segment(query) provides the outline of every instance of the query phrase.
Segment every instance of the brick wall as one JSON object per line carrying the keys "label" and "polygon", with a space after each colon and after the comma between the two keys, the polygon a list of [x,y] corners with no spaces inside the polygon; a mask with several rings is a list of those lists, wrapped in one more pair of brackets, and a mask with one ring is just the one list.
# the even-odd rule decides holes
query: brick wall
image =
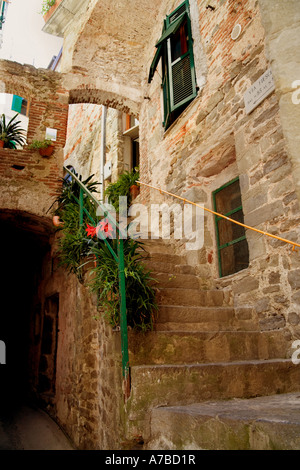
{"label": "brick wall", "polygon": [[52,256],[45,257],[43,271],[44,275],[39,286],[40,301],[42,306],[49,295],[57,294],[59,298],[59,328],[57,348],[55,406],[53,411],[57,420],[79,449],[86,450],[103,450],[119,449],[124,432],[121,411],[124,404],[122,389],[121,345],[120,332],[114,332],[104,321],[101,313],[97,308],[97,300],[83,284],[78,282],[77,278],[73,275],[66,275],[66,271],[58,266],[58,261],[55,255],[55,244],[52,244]]}
{"label": "brick wall", "polygon": [[15,94],[23,97],[30,103],[27,141],[28,145],[34,140],[44,140],[47,127],[57,129],[57,137],[54,154],[48,158],[44,158],[39,155],[38,150],[29,150],[25,145],[24,150],[0,149],[0,176],[2,188],[0,203],[0,208],[7,208],[31,212],[36,215],[45,216],[54,198],[61,183],[60,179],[63,174],[63,150],[66,139],[68,112],[68,91],[62,87],[62,78],[58,73],[42,69],[37,69],[28,65],[23,66],[17,63],[3,60],[0,63],[0,79],[2,92]]}
{"label": "brick wall", "polygon": [[0,180],[2,189],[0,199],[0,205],[1,209],[21,210],[38,215],[45,216],[47,211],[55,198],[61,185],[62,170],[61,163],[61,151],[55,150],[54,154],[48,158],[40,157],[38,150],[24,150],[0,149]]}

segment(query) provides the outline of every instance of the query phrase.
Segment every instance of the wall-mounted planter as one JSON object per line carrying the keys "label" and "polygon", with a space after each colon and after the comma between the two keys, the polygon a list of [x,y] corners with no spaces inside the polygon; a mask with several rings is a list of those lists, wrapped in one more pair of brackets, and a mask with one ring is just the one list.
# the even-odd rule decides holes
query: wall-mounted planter
{"label": "wall-mounted planter", "polygon": [[130,188],[130,192],[131,198],[132,200],[136,198],[139,194],[140,192],[140,190],[139,186],[135,185],[132,185]]}
{"label": "wall-mounted planter", "polygon": [[46,157],[48,157],[52,155],[54,151],[54,146],[53,145],[43,148],[39,148],[39,152],[41,156]]}

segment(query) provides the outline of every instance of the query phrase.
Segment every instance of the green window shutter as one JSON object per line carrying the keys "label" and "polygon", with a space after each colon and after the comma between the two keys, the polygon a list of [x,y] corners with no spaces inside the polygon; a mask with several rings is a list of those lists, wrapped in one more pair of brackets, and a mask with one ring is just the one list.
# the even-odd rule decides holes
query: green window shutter
{"label": "green window shutter", "polygon": [[160,44],[157,49],[156,53],[152,62],[150,68],[148,79],[148,83],[150,83],[152,80],[157,67],[159,61],[162,53],[162,45]]}
{"label": "green window shutter", "polygon": [[161,37],[157,43],[156,42],[156,47],[158,47],[171,36],[171,35],[176,33],[176,32],[183,22],[185,18],[185,15],[181,15],[176,21],[172,22],[169,26],[163,33]]}
{"label": "green window shutter", "polygon": [[171,112],[182,106],[195,98],[197,94],[195,73],[192,41],[190,20],[188,15],[184,15],[187,20],[188,42],[188,51],[179,58],[172,62],[171,55],[171,47],[170,40],[168,40],[168,67],[170,87],[170,102]]}
{"label": "green window shutter", "polygon": [[178,7],[169,15],[167,15],[166,22],[167,26],[171,25],[174,21],[176,21],[179,17],[185,13],[188,13],[189,9],[189,4],[188,0],[184,0],[186,1],[183,3]]}
{"label": "green window shutter", "polygon": [[168,78],[167,74],[166,74],[163,79],[162,86],[163,92],[163,96],[164,116],[164,120],[163,125],[164,127],[168,127],[170,118],[170,102],[169,87]]}
{"label": "green window shutter", "polygon": [[[148,78],[148,82],[149,84],[152,80],[157,67],[159,61],[163,53],[163,44],[158,44],[160,45],[156,45],[157,49],[153,60],[151,64]],[[166,29],[166,22],[165,20],[163,26],[162,31],[162,35]]]}
{"label": "green window shutter", "polygon": [[193,52],[193,45],[189,12],[189,1],[185,0],[179,7],[166,17],[161,37],[156,44],[157,50],[151,65],[148,78],[148,84],[152,80],[160,58],[162,59],[162,67],[163,71],[162,82],[164,109],[164,127],[167,128],[174,119],[176,115],[175,111],[181,112],[180,108],[189,103],[197,94],[195,70]]}
{"label": "green window shutter", "polygon": [[13,95],[12,105],[11,109],[16,112],[20,114],[22,106],[23,98],[17,95]]}

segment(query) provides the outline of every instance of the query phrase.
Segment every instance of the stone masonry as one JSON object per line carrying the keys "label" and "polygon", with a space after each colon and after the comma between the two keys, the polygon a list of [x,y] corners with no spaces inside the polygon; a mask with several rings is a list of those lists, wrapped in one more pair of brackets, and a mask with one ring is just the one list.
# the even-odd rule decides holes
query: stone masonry
{"label": "stone masonry", "polygon": [[[64,25],[59,23],[65,2],[61,0],[48,19],[54,34],[64,34],[64,44],[61,75],[1,61],[0,74],[2,90],[29,98],[33,104],[27,141],[41,137],[46,126],[58,128],[58,147],[52,160],[42,162],[32,151],[1,151],[5,190],[1,207],[45,215],[45,198],[29,197],[30,191],[46,190],[47,197],[52,196],[58,174],[51,177],[51,171],[62,172],[63,146],[69,163],[85,176],[98,171],[97,160],[100,138],[101,108],[89,105],[105,105],[109,107],[107,152],[115,164],[114,179],[122,169],[123,141],[120,134],[120,113],[129,113],[139,118],[140,167],[141,181],[213,209],[213,192],[239,176],[245,224],[299,244],[299,105],[296,92],[300,77],[298,56],[299,1],[213,0],[209,9],[205,0],[190,0],[192,34],[198,92],[196,96],[166,131],[162,125],[161,64],[149,85],[148,74],[165,17],[183,2],[176,0],[118,2],[115,6],[108,0],[84,2],[79,10],[75,10]],[[187,251],[184,240],[166,240],[166,252],[154,241],[152,265],[158,273],[160,310],[155,332],[145,338],[130,332],[130,351],[133,362],[131,396],[125,404],[122,388],[120,342],[119,333],[111,331],[98,316],[96,301],[82,284],[58,268],[55,253],[55,237],[49,240],[51,248],[44,260],[44,271],[39,287],[40,314],[42,319],[49,297],[59,296],[56,393],[45,402],[79,449],[117,449],[141,435],[149,440],[145,445],[188,446],[188,439],[182,443],[170,428],[161,437],[159,426],[174,410],[173,423],[179,421],[184,406],[205,400],[240,398],[298,392],[299,367],[291,363],[291,342],[300,338],[300,255],[291,245],[247,229],[246,234],[249,251],[249,267],[225,277],[219,277],[215,221],[212,214],[206,213],[204,219],[204,243],[201,249]],[[269,68],[272,73],[276,89],[247,115],[243,95]],[[177,201],[154,190],[142,188],[138,201],[147,204]],[[263,428],[261,440],[253,433],[244,440],[257,447],[270,448]],[[231,37],[232,30],[239,23],[242,32],[236,40]],[[65,146],[68,104],[77,106],[71,109]],[[193,407],[202,427],[201,405]],[[37,373],[32,384],[38,390]],[[38,368],[38,351],[34,362]],[[208,404],[206,412],[210,416],[211,408]],[[76,132],[83,128],[82,137]]]}

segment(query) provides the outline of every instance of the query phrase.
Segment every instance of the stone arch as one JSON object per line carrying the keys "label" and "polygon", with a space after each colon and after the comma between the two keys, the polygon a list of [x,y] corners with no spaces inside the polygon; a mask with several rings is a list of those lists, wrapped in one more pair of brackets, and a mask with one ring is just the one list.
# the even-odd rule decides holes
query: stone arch
{"label": "stone arch", "polygon": [[[143,90],[144,81],[146,76],[146,66],[147,51],[158,11],[161,7],[161,0],[142,0],[138,2],[131,0],[118,4],[118,13],[111,6],[111,0],[91,1],[88,8],[84,8],[74,17],[69,29],[67,28],[64,33],[64,53],[62,59],[61,69],[70,85],[66,87],[71,91],[70,103],[88,102],[106,105],[137,116],[141,105],[144,99]],[[85,97],[88,91],[89,98]]]}
{"label": "stone arch", "polygon": [[0,214],[0,218],[1,224],[5,224],[8,228],[10,226],[27,233],[32,233],[36,236],[40,238],[43,244],[47,243],[51,235],[54,231],[54,227],[50,218],[40,214],[36,212],[25,210],[24,208],[20,209],[10,208],[3,208],[1,205]]}
{"label": "stone arch", "polygon": [[82,87],[78,88],[69,90],[69,104],[89,103],[92,104],[104,105],[108,107],[116,109],[126,114],[131,114],[137,117],[139,114],[139,104],[129,98],[124,97],[113,92],[89,87]]}

